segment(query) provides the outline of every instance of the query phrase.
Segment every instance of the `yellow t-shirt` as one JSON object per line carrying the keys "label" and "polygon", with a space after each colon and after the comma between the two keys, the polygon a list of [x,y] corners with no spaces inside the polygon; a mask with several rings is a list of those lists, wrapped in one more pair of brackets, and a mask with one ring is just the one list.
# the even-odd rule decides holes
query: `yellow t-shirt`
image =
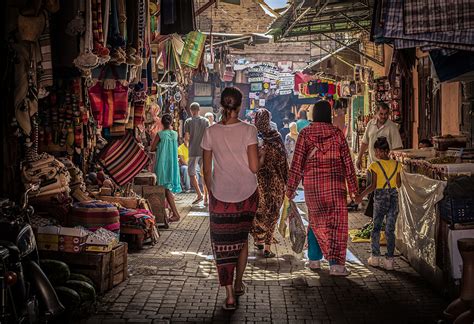
{"label": "yellow t-shirt", "polygon": [[396,183],[397,175],[400,173],[402,165],[399,162],[397,166],[397,161],[393,160],[379,160],[382,167],[385,171],[386,176],[390,178],[393,173],[393,177],[390,180],[390,187],[386,186],[385,185],[387,181],[382,170],[377,162],[370,163],[369,170],[375,172],[377,179],[376,189],[384,189],[395,188],[397,187]]}
{"label": "yellow t-shirt", "polygon": [[178,148],[178,156],[182,156],[185,163],[188,164],[189,158],[189,149],[183,142]]}

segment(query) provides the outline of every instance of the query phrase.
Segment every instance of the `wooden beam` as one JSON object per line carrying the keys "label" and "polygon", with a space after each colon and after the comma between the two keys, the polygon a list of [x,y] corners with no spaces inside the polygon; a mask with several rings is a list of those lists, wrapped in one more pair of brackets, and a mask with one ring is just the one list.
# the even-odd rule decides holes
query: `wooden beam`
{"label": "wooden beam", "polygon": [[201,7],[196,11],[195,12],[195,16],[199,16],[201,14],[207,9],[215,3],[216,3],[216,0],[209,0],[208,2]]}

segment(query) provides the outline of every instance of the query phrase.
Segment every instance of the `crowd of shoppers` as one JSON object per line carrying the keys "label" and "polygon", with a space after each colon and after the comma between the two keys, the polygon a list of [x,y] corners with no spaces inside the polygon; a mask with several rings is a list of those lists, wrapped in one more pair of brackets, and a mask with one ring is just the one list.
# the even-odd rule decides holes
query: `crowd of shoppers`
{"label": "crowd of shoppers", "polygon": [[[188,191],[193,187],[197,195],[193,205],[204,200],[204,205],[209,205],[211,243],[220,284],[226,288],[225,310],[233,310],[237,308],[236,298],[246,292],[246,286],[242,279],[247,263],[249,234],[253,235],[255,248],[263,251],[264,258],[272,258],[277,255],[272,251],[273,237],[284,198],[293,199],[299,186],[303,184],[309,223],[307,234],[309,269],[320,270],[323,257],[329,262],[329,274],[335,276],[346,276],[351,273],[345,265],[348,234],[348,220],[347,197],[359,204],[365,195],[374,194],[374,206],[371,256],[368,260],[369,265],[392,270],[395,241],[394,227],[398,211],[398,194],[401,166],[389,157],[390,150],[401,147],[401,139],[395,124],[388,119],[388,106],[378,105],[374,120],[369,122],[356,165],[360,168],[362,155],[369,150],[369,172],[372,183],[359,195],[356,174],[350,151],[343,132],[332,124],[332,108],[328,101],[321,100],[314,105],[312,113],[312,123],[306,119],[306,111],[301,111],[296,122],[285,117],[280,133],[271,119],[271,113],[265,109],[257,109],[254,124],[238,119],[242,103],[242,93],[237,88],[229,87],[224,90],[221,96],[221,120],[215,123],[214,113],[206,113],[204,117],[200,117],[200,106],[196,102],[190,105],[191,117],[185,121],[183,143],[178,147],[178,134],[171,129],[172,116],[165,114],[162,118],[163,130],[157,134],[152,146],[157,152],[156,171],[158,183],[166,188],[166,196],[172,210],[171,222],[180,218],[174,202],[174,192]],[[382,258],[379,245],[380,233],[384,219],[387,242],[387,256]],[[203,178],[201,191],[197,175]]]}

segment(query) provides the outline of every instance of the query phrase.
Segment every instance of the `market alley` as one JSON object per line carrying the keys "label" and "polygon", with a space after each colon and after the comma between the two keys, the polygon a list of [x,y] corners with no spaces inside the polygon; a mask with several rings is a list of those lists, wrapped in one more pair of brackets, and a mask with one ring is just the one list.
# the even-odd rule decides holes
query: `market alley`
{"label": "market alley", "polygon": [[[201,206],[190,208],[194,194],[180,194],[177,202],[184,218],[179,223],[171,225],[169,229],[160,231],[161,237],[155,246],[145,246],[144,250],[129,255],[130,278],[105,295],[101,300],[97,315],[82,323],[143,323],[218,322],[252,323],[263,322],[286,323],[435,323],[448,303],[438,294],[400,257],[396,258],[396,271],[386,272],[366,265],[369,249],[369,243],[349,243],[349,267],[352,273],[349,277],[343,278],[329,276],[327,262],[319,272],[313,272],[305,268],[305,262],[291,251],[287,240],[277,235],[279,242],[276,246],[277,259],[265,259],[254,249],[250,248],[249,265],[243,279],[248,285],[248,292],[239,299],[239,309],[231,314],[220,309],[225,296],[225,289],[219,289],[209,238],[209,220],[207,211]],[[358,228],[369,220],[360,213],[350,213],[349,220],[350,228]]]}

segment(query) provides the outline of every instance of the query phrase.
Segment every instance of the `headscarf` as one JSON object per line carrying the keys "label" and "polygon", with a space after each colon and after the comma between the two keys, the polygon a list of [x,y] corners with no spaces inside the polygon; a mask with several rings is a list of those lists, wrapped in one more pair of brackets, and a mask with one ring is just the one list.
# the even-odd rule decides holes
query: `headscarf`
{"label": "headscarf", "polygon": [[290,122],[289,129],[290,129],[289,136],[296,141],[299,134],[297,130],[297,126],[296,122],[292,122],[291,124]]}
{"label": "headscarf", "polygon": [[262,108],[256,112],[255,117],[255,125],[258,131],[260,136],[263,140],[265,144],[273,145],[284,154],[286,154],[285,148],[283,143],[281,137],[280,133],[276,130],[272,129],[270,125],[271,116],[269,110]]}

